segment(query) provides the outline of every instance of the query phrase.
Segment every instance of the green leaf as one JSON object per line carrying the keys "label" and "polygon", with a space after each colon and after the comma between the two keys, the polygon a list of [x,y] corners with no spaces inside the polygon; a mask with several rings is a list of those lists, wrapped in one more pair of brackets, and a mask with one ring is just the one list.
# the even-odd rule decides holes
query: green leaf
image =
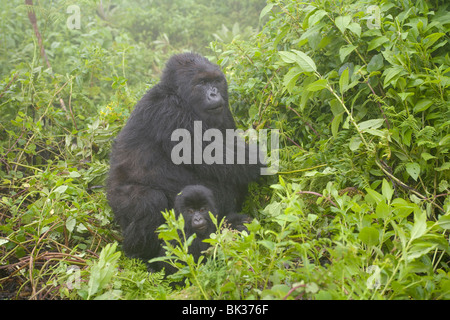
{"label": "green leaf", "polygon": [[389,202],[391,201],[394,191],[391,187],[390,183],[385,179],[383,179],[382,186],[382,193],[383,195],[387,200]]}
{"label": "green leaf", "polygon": [[252,118],[259,114],[259,109],[257,105],[253,104],[248,110],[248,114],[250,118]]}
{"label": "green leaf", "polygon": [[72,233],[76,224],[76,219],[72,217],[71,217],[67,218],[67,219],[65,223],[66,229],[71,233]]}
{"label": "green leaf", "polygon": [[369,246],[376,246],[379,242],[379,231],[373,227],[363,227],[360,232],[358,236],[359,239],[365,244]]}
{"label": "green leaf", "polygon": [[286,25],[280,29],[278,34],[274,40],[273,41],[273,46],[276,47],[277,47],[278,43],[283,39],[284,39],[286,35],[289,31],[290,30],[290,26],[288,25]]}
{"label": "green leaf", "polygon": [[295,53],[286,51],[280,51],[278,52],[282,60],[287,63],[294,63],[297,61],[295,60],[296,56]]}
{"label": "green leaf", "polygon": [[438,225],[442,228],[448,230],[450,229],[450,216],[446,215],[442,216],[441,216],[438,221]]}
{"label": "green leaf", "polygon": [[434,159],[438,158],[426,152],[422,152],[421,155],[422,158],[426,161],[431,160],[429,159]]}
{"label": "green leaf", "polygon": [[406,166],[406,170],[409,175],[416,181],[419,176],[420,172],[420,166],[418,163],[412,162],[414,163],[407,163]]}
{"label": "green leaf", "polygon": [[330,104],[331,110],[334,116],[336,116],[344,112],[345,110],[342,106],[340,102],[336,99],[334,99],[329,102]]}
{"label": "green leaf", "polygon": [[326,79],[320,79],[308,85],[306,88],[307,91],[318,91],[326,88],[328,83]]}
{"label": "green leaf", "polygon": [[382,69],[384,65],[383,60],[384,62],[383,56],[382,54],[378,54],[373,56],[367,66],[367,70],[368,72],[372,72],[377,71]]}
{"label": "green leaf", "polygon": [[336,138],[338,133],[340,123],[342,122],[342,119],[344,115],[344,112],[341,112],[341,113],[335,116],[332,121],[331,125],[331,129],[333,137]]}
{"label": "green leaf", "polygon": [[258,242],[258,243],[262,245],[271,251],[274,251],[276,247],[276,244],[274,242],[267,240],[262,240]]}
{"label": "green leaf", "polygon": [[283,83],[284,89],[287,89],[289,93],[292,93],[292,91],[295,86],[297,80],[302,72],[302,71],[298,66],[291,68],[285,75],[283,79]]}
{"label": "green leaf", "polygon": [[406,98],[410,96],[412,96],[415,94],[412,92],[403,92],[401,93],[397,93],[403,102],[404,101],[405,101]]}
{"label": "green leaf", "polygon": [[90,278],[88,284],[88,298],[89,298],[101,292],[102,289],[106,287],[113,276],[117,270],[117,262],[120,257],[121,253],[116,251],[117,246],[117,242],[112,244],[108,244],[103,248],[101,252],[98,260],[91,269],[91,273]]}
{"label": "green leaf", "polygon": [[317,221],[318,215],[314,214],[308,214],[307,219],[307,221],[311,223],[315,221],[316,219]]}
{"label": "green leaf", "polygon": [[358,39],[361,35],[361,28],[360,24],[359,24],[355,22],[351,23],[347,26],[347,30],[348,29],[354,33],[354,34],[358,36]]}
{"label": "green leaf", "polygon": [[384,197],[381,194],[374,190],[369,188],[367,188],[365,189],[369,196],[377,203],[384,201]]}
{"label": "green leaf", "polygon": [[77,178],[82,176],[81,175],[79,172],[75,171],[71,171],[69,175],[69,177],[73,178]]}
{"label": "green leaf", "polygon": [[316,12],[309,17],[308,22],[308,26],[311,27],[313,26],[322,19],[322,17],[326,15],[326,11],[322,10],[317,10]]}
{"label": "green leaf", "polygon": [[385,131],[373,129],[365,129],[364,132],[369,134],[372,135],[380,137],[382,137],[382,138],[386,136],[384,132]]}
{"label": "green leaf", "polygon": [[340,77],[339,84],[341,95],[343,95],[346,90],[347,90],[349,78],[349,71],[347,67],[342,73]]}
{"label": "green leaf", "polygon": [[266,5],[262,10],[260,14],[260,15],[259,19],[263,18],[266,15],[271,11],[274,5],[274,3],[270,3]]}
{"label": "green leaf", "polygon": [[402,228],[395,223],[395,221],[391,221],[391,224],[394,230],[396,235],[400,240],[403,249],[406,247],[407,237],[405,233]]}
{"label": "green leaf", "polygon": [[382,219],[387,219],[390,215],[390,208],[388,204],[387,205],[385,201],[379,201],[376,207],[376,217]]}
{"label": "green leaf", "polygon": [[439,171],[446,171],[450,169],[450,162],[445,162],[442,166],[435,168],[434,169],[434,170]]}
{"label": "green leaf", "polygon": [[311,282],[307,284],[306,285],[305,292],[314,294],[315,293],[319,291],[319,287],[315,282]]}
{"label": "green leaf", "polygon": [[220,291],[223,292],[232,291],[236,288],[236,284],[233,282],[228,282],[220,286]]}
{"label": "green leaf", "polygon": [[395,208],[394,212],[397,219],[401,219],[405,218],[413,212],[414,210],[418,209],[418,206],[414,203],[409,202],[404,199],[400,198],[397,198],[392,201],[391,205]]}
{"label": "green leaf", "polygon": [[430,47],[438,40],[443,36],[446,34],[444,33],[433,33],[424,38],[422,41],[424,48],[427,49]]}
{"label": "green leaf", "polygon": [[62,186],[57,187],[53,192],[61,194],[65,192],[67,190],[68,186],[64,185],[60,185]]}
{"label": "green leaf", "polygon": [[383,71],[384,80],[383,87],[384,87],[388,86],[393,79],[397,76],[403,75],[402,74],[405,72],[402,66],[396,66],[391,68],[385,69],[384,73]]}
{"label": "green leaf", "polygon": [[439,146],[443,146],[450,145],[450,134],[448,134],[442,138],[439,142]]}
{"label": "green leaf", "polygon": [[422,210],[419,210],[419,212],[414,214],[414,223],[413,227],[411,231],[411,240],[417,239],[418,238],[425,234],[426,230],[426,211]]}
{"label": "green leaf", "polygon": [[382,126],[385,120],[383,119],[372,119],[357,124],[360,130],[372,129],[376,129]]}
{"label": "green leaf", "polygon": [[177,257],[172,255],[170,256],[166,255],[164,256],[153,258],[149,260],[148,259],[148,263],[152,263],[162,261],[167,261],[172,259],[176,259]]}
{"label": "green leaf", "polygon": [[434,102],[429,99],[422,99],[418,101],[414,107],[414,112],[416,113],[424,111],[428,109],[433,103]]}
{"label": "green leaf", "polygon": [[294,52],[284,51],[280,51],[278,52],[282,60],[287,63],[297,63],[300,68],[301,72],[315,72],[317,68],[314,62],[309,56],[302,52],[297,50],[291,50]]}
{"label": "green leaf", "polygon": [[316,292],[315,297],[314,295],[315,300],[332,300],[333,298],[332,294],[331,293],[327,291],[322,290],[317,293]]}
{"label": "green leaf", "polygon": [[437,244],[423,241],[415,244],[410,248],[406,257],[406,261],[409,262],[415,259],[419,258],[434,249],[439,245]]}
{"label": "green leaf", "polygon": [[389,41],[389,39],[385,36],[380,36],[370,41],[368,45],[367,51],[369,51],[375,49],[384,43]]}
{"label": "green leaf", "polygon": [[450,186],[449,182],[446,180],[444,179],[440,181],[438,188],[439,192],[443,192],[447,190]]}
{"label": "green leaf", "polygon": [[345,58],[353,51],[357,48],[357,46],[349,44],[350,45],[342,46],[339,50],[339,54],[341,62],[344,62]]}
{"label": "green leaf", "polygon": [[302,70],[306,72],[316,72],[317,68],[313,60],[307,55],[301,51],[295,50],[293,50],[296,54],[295,60]]}
{"label": "green leaf", "polygon": [[344,33],[346,28],[348,27],[351,21],[351,16],[340,16],[335,19],[335,24],[341,32],[342,33]]}
{"label": "green leaf", "polygon": [[359,148],[362,143],[361,138],[358,136],[353,136],[350,141],[349,146],[349,147],[351,151],[355,151]]}

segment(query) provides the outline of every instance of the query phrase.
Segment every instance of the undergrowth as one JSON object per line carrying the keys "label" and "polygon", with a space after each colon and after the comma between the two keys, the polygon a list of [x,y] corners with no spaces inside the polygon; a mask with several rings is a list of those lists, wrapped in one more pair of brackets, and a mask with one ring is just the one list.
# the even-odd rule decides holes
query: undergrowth
{"label": "undergrowth", "polygon": [[[199,42],[208,35],[187,31],[205,6],[188,1],[197,10],[176,26],[165,26],[166,34],[151,28],[152,20],[141,19],[147,11],[134,15],[136,7],[121,1],[116,9],[81,0],[86,19],[81,30],[70,30],[65,27],[67,0],[50,9],[35,5],[34,9],[3,2],[0,54],[0,139],[0,298],[17,299],[450,299],[449,241],[450,217],[450,127],[450,71],[449,42],[450,14],[444,1],[385,0],[381,1],[267,1],[264,7],[259,1],[233,2],[237,9],[260,12],[260,31],[237,26],[217,28],[206,55],[223,67],[229,83],[231,108],[240,128],[280,129],[280,172],[258,185],[252,185],[244,210],[255,219],[240,233],[214,221],[220,229],[207,240],[211,245],[199,264],[188,253],[181,222],[169,210],[159,233],[167,248],[167,258],[179,271],[168,279],[161,273],[148,272],[144,263],[124,257],[120,248],[121,236],[105,197],[103,185],[107,173],[110,145],[143,92],[154,84],[165,60],[174,52],[193,48],[191,40]],[[27,15],[35,11],[50,66],[45,61]],[[176,38],[183,26],[185,37]],[[219,5],[225,17],[228,10]]]}

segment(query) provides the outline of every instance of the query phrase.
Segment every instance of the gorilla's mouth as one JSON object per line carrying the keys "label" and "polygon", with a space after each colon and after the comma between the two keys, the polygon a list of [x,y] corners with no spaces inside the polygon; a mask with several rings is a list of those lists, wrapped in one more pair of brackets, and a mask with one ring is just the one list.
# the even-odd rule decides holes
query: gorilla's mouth
{"label": "gorilla's mouth", "polygon": [[197,232],[202,233],[205,231],[206,231],[207,227],[206,223],[205,225],[204,225],[200,227],[195,228],[197,229]]}
{"label": "gorilla's mouth", "polygon": [[221,111],[222,111],[223,106],[221,105],[223,104],[216,104],[218,105],[214,105],[206,109],[207,112],[213,113],[217,113]]}

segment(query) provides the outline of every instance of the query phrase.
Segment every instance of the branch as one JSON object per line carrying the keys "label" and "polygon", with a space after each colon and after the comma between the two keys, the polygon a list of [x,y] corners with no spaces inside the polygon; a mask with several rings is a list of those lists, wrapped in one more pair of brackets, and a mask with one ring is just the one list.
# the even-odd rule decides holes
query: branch
{"label": "branch", "polygon": [[301,115],[294,109],[291,107],[287,105],[285,106],[292,111],[307,125],[314,133],[319,139],[320,137],[319,133],[315,130],[309,122],[305,121]]}
{"label": "branch", "polygon": [[14,76],[8,83],[5,87],[3,91],[0,95],[0,100],[4,95],[5,93],[16,79],[17,79],[18,75],[17,72]]}
{"label": "branch", "polygon": [[309,194],[316,195],[316,196],[324,198],[332,204],[333,206],[338,207],[331,199],[319,193],[311,191],[300,191],[296,193],[301,194]]}
{"label": "branch", "polygon": [[[378,105],[384,119],[388,130],[390,129],[390,125],[388,119],[383,110],[379,101],[376,101]],[[378,97],[374,90],[370,84],[368,78],[367,82],[366,82],[375,97],[378,98]]]}
{"label": "branch", "polygon": [[[25,3],[28,7],[28,17],[33,27],[34,32],[36,37],[38,41],[39,46],[41,55],[45,63],[50,70],[52,70],[50,63],[46,54],[42,38],[37,25],[37,19],[34,10],[33,0],[25,0]],[[59,100],[61,107],[66,113],[66,116],[68,120],[69,118],[68,111],[62,98],[59,98]],[[54,78],[53,71],[50,74],[52,78]],[[54,87],[57,87],[56,83]]]}
{"label": "branch", "polygon": [[[421,200],[430,202],[430,203],[443,212],[445,212],[445,210],[433,200],[439,197],[437,196],[428,198],[417,191],[400,180],[388,171],[385,167],[384,163],[381,160],[381,163],[377,160],[375,161],[378,166],[383,172],[383,173],[393,181],[402,187],[415,195],[421,199]],[[439,195],[439,196],[443,196],[444,195]]]}
{"label": "branch", "polygon": [[36,38],[37,38],[40,49],[41,55],[48,68],[52,68],[48,60],[43,44],[42,38],[37,25],[37,19],[33,8],[33,1],[31,0],[25,0],[25,3],[28,7],[28,17],[33,27]]}

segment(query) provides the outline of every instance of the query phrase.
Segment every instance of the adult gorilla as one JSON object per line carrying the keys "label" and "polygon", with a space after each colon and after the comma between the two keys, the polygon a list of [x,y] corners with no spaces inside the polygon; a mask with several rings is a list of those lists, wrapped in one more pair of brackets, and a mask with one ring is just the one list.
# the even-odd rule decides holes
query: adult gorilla
{"label": "adult gorilla", "polygon": [[204,57],[191,53],[183,53],[170,58],[163,72],[160,82],[147,92],[137,104],[127,123],[116,139],[112,150],[107,188],[108,201],[122,230],[124,238],[123,247],[126,254],[130,257],[140,258],[146,261],[160,254],[161,243],[155,231],[164,221],[161,211],[173,208],[176,195],[187,185],[202,185],[212,190],[220,219],[226,216],[231,225],[240,225],[249,218],[235,213],[240,211],[247,189],[248,183],[257,179],[260,173],[260,163],[254,165],[246,164],[194,164],[194,160],[189,163],[174,164],[171,158],[172,149],[178,143],[170,140],[175,129],[185,129],[193,135],[194,129],[194,121],[201,121],[203,132],[212,128],[220,130],[225,138],[225,129],[235,129],[235,124],[228,106],[227,82],[224,75],[217,65],[211,63]]}

